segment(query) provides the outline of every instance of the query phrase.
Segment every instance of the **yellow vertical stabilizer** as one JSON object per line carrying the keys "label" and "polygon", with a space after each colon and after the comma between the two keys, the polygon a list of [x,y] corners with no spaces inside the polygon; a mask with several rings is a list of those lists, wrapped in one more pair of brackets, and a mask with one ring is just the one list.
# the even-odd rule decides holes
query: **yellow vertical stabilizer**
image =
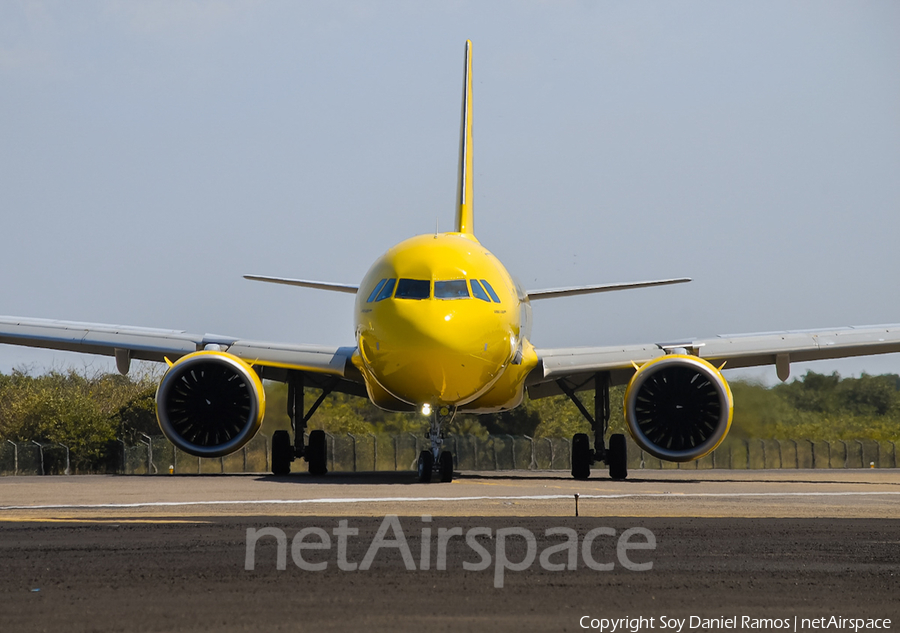
{"label": "yellow vertical stabilizer", "polygon": [[472,42],[467,39],[465,51],[465,62],[460,142],[459,174],[456,225],[456,232],[473,235],[473,187],[472,126]]}

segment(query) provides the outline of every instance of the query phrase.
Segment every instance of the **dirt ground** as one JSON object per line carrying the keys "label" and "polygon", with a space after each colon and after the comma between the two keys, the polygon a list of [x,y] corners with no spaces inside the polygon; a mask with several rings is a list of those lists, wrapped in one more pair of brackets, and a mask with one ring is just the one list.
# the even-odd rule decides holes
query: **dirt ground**
{"label": "dirt ground", "polygon": [[[360,564],[384,521],[381,517],[178,517],[172,520],[107,517],[101,520],[0,522],[0,630],[5,631],[442,631],[579,631],[594,618],[653,617],[640,630],[673,630],[670,618],[685,619],[682,631],[692,630],[690,618],[737,617],[737,629],[763,618],[795,619],[828,617],[891,618],[893,630],[900,622],[900,521],[893,519],[570,517],[436,517],[429,523],[416,516],[398,518],[416,570],[407,570],[400,548],[381,548],[368,570],[342,571],[335,530],[343,519],[360,533],[348,538],[346,562]],[[502,588],[496,588],[497,529],[523,528],[536,535],[536,558],[524,571],[505,571]],[[439,528],[460,528],[463,533],[475,527],[489,528],[493,537],[473,537],[491,555],[491,565],[483,571],[467,571],[462,564],[481,560],[464,538],[449,538],[445,570],[436,570]],[[565,538],[543,534],[550,527],[573,528],[578,538],[575,570],[552,571],[541,568],[540,554]],[[305,562],[328,563],[324,572],[299,569],[292,556],[291,540],[302,528],[322,528],[332,540],[330,550],[297,550]],[[648,529],[656,539],[656,549],[627,550],[630,564],[653,563],[649,571],[631,571],[620,560],[616,545],[624,530],[636,527]],[[254,570],[247,570],[247,528],[283,530],[286,538],[286,569],[278,571],[276,537],[263,537],[255,546]],[[597,527],[613,528],[615,537],[600,533],[589,552],[592,560],[615,565],[610,572],[586,567],[582,550],[585,533]],[[524,537],[509,535],[502,550],[513,564],[528,554]],[[430,529],[428,570],[422,567],[422,528]],[[555,553],[547,561],[567,564],[567,553]],[[308,535],[304,543],[321,542]],[[647,543],[641,535],[630,542]]]}

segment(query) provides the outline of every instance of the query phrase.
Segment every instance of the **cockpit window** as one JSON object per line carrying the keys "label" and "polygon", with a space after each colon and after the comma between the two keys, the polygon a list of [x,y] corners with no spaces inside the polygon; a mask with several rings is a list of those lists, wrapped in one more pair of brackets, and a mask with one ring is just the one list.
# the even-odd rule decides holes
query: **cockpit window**
{"label": "cockpit window", "polygon": [[492,287],[485,279],[480,280],[488,294],[489,294],[492,300],[497,303],[500,303],[500,299]]}
{"label": "cockpit window", "polygon": [[388,279],[377,296],[375,300],[377,302],[391,297],[396,281],[395,279]]}
{"label": "cockpit window", "polygon": [[428,299],[430,296],[430,280],[400,279],[397,285],[397,290],[395,298],[410,299]]}
{"label": "cockpit window", "polygon": [[373,290],[369,296],[366,302],[369,303],[373,302],[387,280],[382,278],[378,283]]}
{"label": "cockpit window", "polygon": [[435,281],[434,286],[434,295],[436,299],[456,299],[469,297],[468,287],[465,279],[458,279],[460,280]]}
{"label": "cockpit window", "polygon": [[472,294],[477,298],[490,304],[491,300],[477,279],[472,279],[471,282],[472,290]]}

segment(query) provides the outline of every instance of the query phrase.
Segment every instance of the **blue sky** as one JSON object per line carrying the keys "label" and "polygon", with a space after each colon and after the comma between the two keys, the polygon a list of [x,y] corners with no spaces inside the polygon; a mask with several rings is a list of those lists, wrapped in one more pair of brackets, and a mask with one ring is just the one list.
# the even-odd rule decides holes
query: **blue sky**
{"label": "blue sky", "polygon": [[[244,281],[244,272],[357,283],[375,258],[402,238],[452,225],[464,40],[474,40],[475,233],[527,288],[691,276],[692,284],[535,303],[533,342],[544,347],[650,342],[728,333],[900,322],[898,220],[900,198],[900,4],[894,2],[303,2],[7,2],[0,4],[0,179],[2,314],[176,328],[268,340],[328,344],[352,344],[352,296]],[[0,371],[16,366],[112,366],[105,360],[0,346]],[[900,357],[890,356],[808,365],[818,371],[900,373]],[[771,383],[774,368],[750,373]]]}

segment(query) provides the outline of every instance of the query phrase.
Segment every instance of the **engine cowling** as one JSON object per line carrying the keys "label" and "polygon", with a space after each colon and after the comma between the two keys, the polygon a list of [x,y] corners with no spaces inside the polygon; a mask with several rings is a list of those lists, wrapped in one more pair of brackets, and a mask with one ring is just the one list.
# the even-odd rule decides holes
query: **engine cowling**
{"label": "engine cowling", "polygon": [[701,458],[711,452],[723,441],[730,427],[733,413],[733,398],[730,388],[719,370],[708,362],[695,356],[671,354],[652,361],[640,367],[632,378],[626,390],[624,408],[629,431],[637,444],[644,450],[657,458],[677,462],[685,462]]}
{"label": "engine cowling", "polygon": [[172,365],[161,380],[156,396],[158,422],[162,431],[169,440],[184,452],[200,457],[219,457],[237,451],[253,438],[261,426],[265,409],[265,397],[262,384],[256,372],[244,361],[230,354],[216,351],[201,351],[184,356]]}

